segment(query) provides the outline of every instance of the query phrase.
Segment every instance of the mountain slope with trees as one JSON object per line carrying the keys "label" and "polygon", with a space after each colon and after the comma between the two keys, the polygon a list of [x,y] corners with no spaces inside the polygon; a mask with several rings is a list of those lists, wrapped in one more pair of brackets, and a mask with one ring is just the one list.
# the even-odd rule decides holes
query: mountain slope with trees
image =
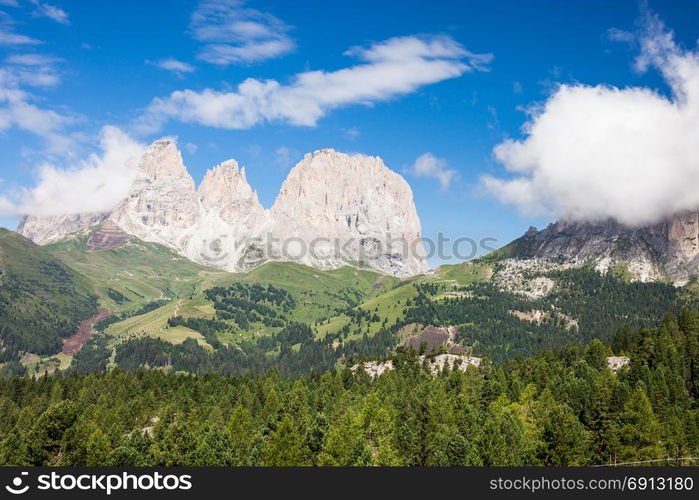
{"label": "mountain slope with trees", "polygon": [[19,355],[24,351],[46,356],[60,352],[63,340],[75,333],[79,322],[92,316],[97,312],[98,301],[87,279],[57,259],[48,251],[16,233],[0,229],[0,346],[0,362],[19,363]]}
{"label": "mountain slope with trees", "polygon": [[[496,365],[487,364],[432,376],[422,367],[414,353],[400,352],[393,357],[396,369],[373,379],[361,371],[342,370],[284,379],[275,369],[258,376],[229,377],[216,374],[197,376],[139,369],[78,376],[51,375],[35,381],[27,378],[0,378],[0,463],[4,465],[310,465],[333,466],[384,465],[441,466],[476,465],[524,465],[547,466],[589,465],[666,460],[669,465],[690,464],[684,459],[699,453],[699,373],[699,312],[686,310],[678,318],[668,313],[657,329],[624,329],[610,346],[599,341]],[[615,373],[606,366],[606,358],[612,351],[630,356],[630,365]]]}

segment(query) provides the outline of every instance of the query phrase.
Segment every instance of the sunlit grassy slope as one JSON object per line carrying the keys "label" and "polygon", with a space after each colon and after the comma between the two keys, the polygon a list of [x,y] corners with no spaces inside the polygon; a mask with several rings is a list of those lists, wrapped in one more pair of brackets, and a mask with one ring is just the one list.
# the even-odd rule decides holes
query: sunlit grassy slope
{"label": "sunlit grassy slope", "polygon": [[[399,284],[400,280],[369,271],[346,268],[328,271],[323,271],[292,263],[275,263],[266,264],[245,274],[228,274],[207,284],[225,287],[235,283],[271,285],[288,291],[295,300],[295,307],[287,314],[286,319],[312,324],[338,315],[342,311],[360,304],[371,297],[379,296]],[[187,318],[214,318],[214,310],[211,303],[200,292],[175,300],[149,313],[134,317],[113,325],[106,330],[108,334],[119,337],[140,333],[156,336],[175,342],[179,338],[169,338],[170,334],[181,334],[180,327],[173,329],[166,328],[168,318],[179,316]],[[222,340],[230,342],[240,338],[247,338],[255,334],[267,334],[277,329],[256,323],[246,331],[236,331],[235,336],[225,336]]]}
{"label": "sunlit grassy slope", "polygon": [[100,304],[108,310],[116,312],[136,310],[144,304],[156,300],[165,300],[192,296],[227,277],[227,273],[196,264],[176,254],[162,245],[140,241],[134,238],[112,250],[86,250],[88,235],[45,247],[47,250],[71,267],[86,276],[100,299]]}
{"label": "sunlit grassy slope", "polygon": [[[369,298],[356,307],[378,316],[380,321],[370,323],[355,333],[350,334],[348,338],[355,338],[364,333],[374,334],[385,324],[389,326],[393,324],[404,315],[407,301],[417,295],[416,285],[423,284],[442,284],[446,292],[451,289],[465,286],[478,281],[488,281],[492,274],[493,264],[485,262],[466,262],[453,265],[443,265],[431,273],[409,278],[398,283],[391,289]],[[332,332],[336,332],[352,322],[348,314],[339,314],[318,326],[317,331],[320,337]],[[442,297],[438,294],[434,297],[436,300]]]}

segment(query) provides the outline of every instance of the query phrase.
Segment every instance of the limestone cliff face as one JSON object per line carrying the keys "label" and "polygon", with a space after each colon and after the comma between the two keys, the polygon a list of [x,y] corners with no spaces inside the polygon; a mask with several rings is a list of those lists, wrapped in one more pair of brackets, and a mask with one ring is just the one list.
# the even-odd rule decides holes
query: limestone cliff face
{"label": "limestone cliff face", "polygon": [[132,235],[146,241],[164,244],[193,261],[231,271],[244,271],[269,260],[294,261],[324,269],[360,264],[395,276],[409,276],[427,271],[427,265],[420,237],[421,230],[410,187],[402,177],[385,166],[380,158],[338,153],[333,150],[322,150],[308,155],[290,172],[273,207],[265,211],[235,160],[226,161],[208,172],[198,190],[183,163],[181,155],[173,141],[167,139],[154,142],[144,154],[128,196],[109,214],[65,216],[56,218],[27,218],[17,230],[40,244],[56,241],[109,219],[109,233]]}
{"label": "limestone cliff face", "polygon": [[[269,213],[269,219],[262,231],[276,236],[278,240],[289,242],[287,246],[289,257],[296,255],[292,243],[297,241],[296,250],[303,252],[301,262],[315,267],[332,268],[351,262],[360,262],[393,275],[406,276],[427,271],[424,250],[420,239],[421,229],[410,187],[400,175],[388,169],[380,158],[361,155],[349,155],[326,149],[305,156],[303,160],[292,169]],[[276,245],[274,250],[285,250]]]}
{"label": "limestone cliff face", "polygon": [[207,172],[198,190],[198,195],[201,208],[200,219],[195,231],[182,249],[182,253],[192,260],[231,271],[248,270],[260,260],[256,258],[251,261],[247,258],[251,242],[255,238],[257,229],[265,219],[265,210],[247,181],[244,169],[239,169],[236,160],[228,160]]}
{"label": "limestone cliff face", "polygon": [[518,257],[547,259],[581,263],[590,263],[603,270],[623,263],[636,278],[645,281],[667,278],[679,284],[685,283],[690,277],[699,274],[699,212],[690,212],[676,215],[654,225],[637,228],[630,228],[612,221],[601,223],[577,222],[573,223],[559,222],[550,225],[542,231],[531,230],[513,244]]}
{"label": "limestone cliff face", "polygon": [[20,234],[40,245],[45,245],[57,242],[65,238],[69,235],[81,232],[102,223],[109,217],[109,213],[104,213],[100,214],[78,214],[55,216],[27,216],[23,217],[16,231]]}
{"label": "limestone cliff face", "polygon": [[125,232],[147,241],[159,243],[175,248],[180,248],[184,245],[182,239],[187,237],[199,220],[201,209],[194,182],[183,163],[181,155],[174,141],[165,139],[153,143],[144,154],[139,167],[139,171],[132,185],[128,196],[111,214],[109,219]]}

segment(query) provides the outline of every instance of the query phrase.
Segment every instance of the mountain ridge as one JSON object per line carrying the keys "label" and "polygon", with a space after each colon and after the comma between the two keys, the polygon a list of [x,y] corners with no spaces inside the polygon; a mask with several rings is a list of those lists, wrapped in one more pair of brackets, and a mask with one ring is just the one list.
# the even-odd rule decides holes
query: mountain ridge
{"label": "mountain ridge", "polygon": [[[307,154],[291,171],[271,209],[264,208],[235,160],[227,160],[207,172],[201,184],[197,187],[183,162],[181,154],[172,139],[161,139],[151,144],[142,157],[138,172],[127,197],[109,213],[68,215],[45,217],[29,216],[22,219],[16,231],[42,245],[53,243],[109,220],[125,233],[146,241],[163,244],[195,262],[234,272],[247,271],[267,261],[294,261],[321,269],[335,269],[346,265],[365,264],[378,271],[395,276],[410,276],[427,271],[426,257],[420,240],[421,227],[409,185],[400,175],[392,171],[377,157],[340,153],[330,148]],[[292,250],[291,239],[301,250]]]}
{"label": "mountain ridge", "polygon": [[623,225],[612,220],[601,222],[574,222],[558,221],[539,231],[532,227],[521,237],[511,243],[505,251],[499,251],[502,256],[529,259],[540,259],[574,264],[592,264],[596,269],[604,272],[622,264],[633,278],[642,281],[671,280],[674,284],[683,285],[699,273],[699,210],[670,216],[655,224],[636,228]]}

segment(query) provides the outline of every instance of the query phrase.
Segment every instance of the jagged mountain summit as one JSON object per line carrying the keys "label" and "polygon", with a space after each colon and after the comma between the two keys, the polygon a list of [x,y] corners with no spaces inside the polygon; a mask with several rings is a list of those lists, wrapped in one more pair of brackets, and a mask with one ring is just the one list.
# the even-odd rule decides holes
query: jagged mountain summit
{"label": "jagged mountain summit", "polygon": [[17,231],[39,244],[50,244],[109,221],[109,229],[167,246],[193,261],[233,272],[245,271],[268,261],[294,261],[322,269],[332,269],[348,265],[365,265],[393,276],[408,276],[426,272],[427,264],[421,238],[421,227],[409,185],[402,177],[385,166],[380,158],[346,154],[327,149],[308,154],[292,169],[273,206],[268,211],[264,208],[235,160],[229,160],[208,171],[198,189],[186,168],[174,140],[164,139],[153,143],[144,154],[127,197],[109,213],[23,218]]}
{"label": "jagged mountain summit", "polygon": [[693,276],[699,275],[699,211],[672,216],[656,224],[637,228],[628,227],[613,221],[596,223],[584,222],[554,222],[541,231],[531,228],[521,237],[511,244],[511,256],[530,259],[534,258],[576,264],[592,264],[602,272],[621,265],[637,280],[646,281],[668,279],[679,285],[684,284]]}

